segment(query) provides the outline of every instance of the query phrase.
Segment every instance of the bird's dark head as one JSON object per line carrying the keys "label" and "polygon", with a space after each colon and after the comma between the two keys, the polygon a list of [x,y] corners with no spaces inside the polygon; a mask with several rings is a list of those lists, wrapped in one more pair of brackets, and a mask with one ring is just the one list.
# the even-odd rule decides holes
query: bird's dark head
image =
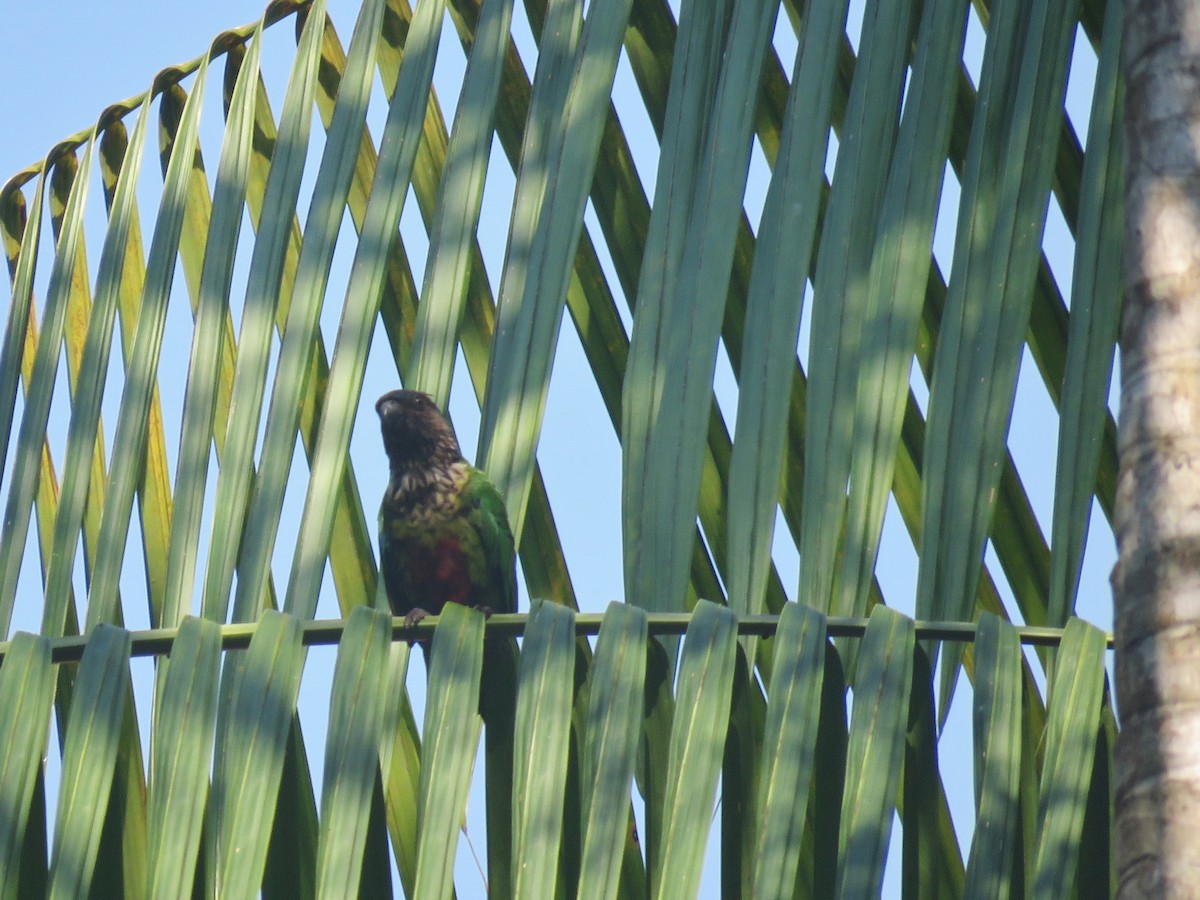
{"label": "bird's dark head", "polygon": [[450,465],[461,459],[461,451],[451,426],[430,397],[422,392],[407,390],[394,390],[383,395],[376,403],[376,411],[380,418],[383,441],[392,472],[397,475],[404,472]]}

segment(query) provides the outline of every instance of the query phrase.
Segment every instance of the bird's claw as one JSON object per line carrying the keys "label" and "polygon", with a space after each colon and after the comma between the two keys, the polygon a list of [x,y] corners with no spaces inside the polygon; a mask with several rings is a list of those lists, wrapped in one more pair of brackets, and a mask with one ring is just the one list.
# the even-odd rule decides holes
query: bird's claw
{"label": "bird's claw", "polygon": [[486,618],[490,618],[493,614],[494,611],[489,607],[485,605],[477,605],[473,607],[473,608],[481,612]]}
{"label": "bird's claw", "polygon": [[407,613],[404,618],[404,623],[406,628],[413,628],[423,620],[429,616],[428,612],[421,608],[414,608]]}

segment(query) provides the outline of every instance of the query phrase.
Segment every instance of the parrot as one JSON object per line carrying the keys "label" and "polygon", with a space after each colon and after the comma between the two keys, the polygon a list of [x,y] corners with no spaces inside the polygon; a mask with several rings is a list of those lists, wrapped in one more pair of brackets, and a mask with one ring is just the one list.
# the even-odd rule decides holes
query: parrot
{"label": "parrot", "polygon": [[[448,601],[480,609],[484,614],[517,612],[515,544],[502,496],[483,472],[465,461],[451,425],[428,394],[412,390],[392,390],[375,403],[391,473],[379,511],[380,566],[391,610],[410,628],[428,615],[440,613]],[[505,823],[512,821],[511,781],[515,758],[514,730],[518,657],[516,640],[512,637],[485,639],[478,709],[484,723],[487,821]],[[493,896],[512,896],[511,847],[502,828],[488,828],[488,885]],[[419,641],[429,673],[433,650],[429,641]]]}
{"label": "parrot", "polygon": [[485,615],[516,612],[515,545],[502,496],[485,474],[465,460],[451,425],[428,394],[412,390],[393,390],[380,397],[376,405],[391,476],[381,502],[378,524],[381,570],[393,615],[403,616],[407,627],[441,611],[445,603],[454,602],[481,610]]}

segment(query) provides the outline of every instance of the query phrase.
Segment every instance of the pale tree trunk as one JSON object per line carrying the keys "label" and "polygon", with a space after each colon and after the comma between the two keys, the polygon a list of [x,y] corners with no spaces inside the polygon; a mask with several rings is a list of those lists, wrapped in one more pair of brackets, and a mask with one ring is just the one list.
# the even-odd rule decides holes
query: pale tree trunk
{"label": "pale tree trunk", "polygon": [[1116,688],[1122,730],[1117,750],[1116,861],[1120,897],[1200,897],[1200,4],[1186,0],[1126,0],[1124,58],[1127,153],[1124,310],[1121,331],[1120,475],[1116,508],[1119,561],[1113,575],[1116,645]]}

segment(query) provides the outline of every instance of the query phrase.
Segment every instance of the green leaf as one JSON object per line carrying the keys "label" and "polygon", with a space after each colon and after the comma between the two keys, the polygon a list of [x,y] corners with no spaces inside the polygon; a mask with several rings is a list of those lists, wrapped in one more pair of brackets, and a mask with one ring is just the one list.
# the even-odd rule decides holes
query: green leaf
{"label": "green leaf", "polygon": [[[388,694],[389,700],[384,715],[384,726],[380,755],[380,766],[384,781],[384,797],[388,829],[400,874],[402,886],[407,896],[411,896],[415,883],[417,842],[417,802],[420,780],[420,740],[406,690],[396,690]],[[406,643],[392,643],[389,655],[389,684],[404,685],[411,648]]]}
{"label": "green leaf", "polygon": [[722,763],[719,809],[721,821],[720,856],[722,891],[728,895],[750,894],[753,889],[754,870],[759,862],[755,852],[760,821],[756,814],[761,772],[760,759],[767,715],[767,698],[753,673],[743,642],[737,647],[730,714]]}
{"label": "green leaf", "polygon": [[[1075,2],[1024,7],[1000,5],[993,16],[981,76],[983,86],[968,154],[951,279],[940,333],[929,400],[929,432],[924,465],[925,505],[916,611],[920,618],[970,619],[1004,457],[1004,445],[1037,272],[1076,17]],[[946,709],[957,675],[961,647],[954,649],[942,669],[942,708]]]}
{"label": "green leaf", "polygon": [[274,816],[269,829],[268,846],[262,877],[265,899],[308,900],[316,897],[316,871],[319,823],[310,765],[303,738],[298,711],[293,715],[286,742]]}
{"label": "green leaf", "polygon": [[[339,484],[334,517],[334,535],[330,547],[332,580],[343,615],[374,597],[377,576],[370,536],[352,466],[348,461]],[[261,78],[254,126],[256,131],[247,190],[247,203],[252,227],[259,228],[272,211],[264,204],[277,131],[264,83]],[[305,390],[300,396],[300,438],[309,461],[316,445],[328,368],[323,339],[318,335],[312,344]],[[347,61],[331,22],[325,22],[316,104],[327,132],[332,126],[336,97]],[[362,220],[376,157],[370,134],[363,131],[348,200],[351,221],[358,227]],[[274,313],[275,326],[281,338],[287,322],[302,249],[299,221],[295,217],[285,257],[280,298]],[[278,467],[260,468],[251,509],[267,515],[248,524],[246,528],[272,530],[278,526],[278,512],[273,522],[267,496]],[[235,608],[255,603],[275,607],[274,587],[269,573],[262,585],[248,575],[239,577],[240,601],[235,600]],[[227,317],[228,360],[224,367],[218,410],[229,410],[235,360],[232,319]],[[316,805],[312,809],[312,846],[315,858],[316,830]],[[216,433],[218,457],[222,452],[224,430]],[[242,553],[238,568],[255,565]],[[262,549],[255,540],[254,550]]]}
{"label": "green leaf", "polygon": [[234,261],[241,228],[252,149],[263,22],[259,23],[239,70],[229,109],[216,180],[195,310],[195,322],[185,395],[170,533],[171,539],[162,621],[168,628],[179,621],[190,603],[194,580],[214,422],[224,322],[228,315],[228,302]]}
{"label": "green leaf", "polygon": [[943,898],[949,900],[963,896],[964,871],[957,837],[950,817],[938,764],[937,719],[931,671],[924,650],[918,645],[914,652],[912,688],[910,698],[900,810],[903,844],[903,894],[905,898]]}
{"label": "green leaf", "polygon": [[786,896],[795,882],[800,856],[800,840],[805,827],[806,805],[796,800],[808,796],[814,775],[826,645],[824,616],[808,607],[790,603],[784,607],[775,639],[776,648],[768,694],[767,718],[762,743],[756,817],[759,823],[755,851],[754,896]]}
{"label": "green leaf", "polygon": [[1100,727],[1097,733],[1095,754],[1081,836],[1077,870],[1077,889],[1080,897],[1112,895],[1112,885],[1117,884],[1114,847],[1115,795],[1115,766],[1114,751],[1117,734],[1115,715],[1107,695],[1103,702]]}
{"label": "green leaf", "polygon": [[1021,705],[1022,682],[1021,651],[1016,631],[1011,624],[992,614],[983,614],[978,624],[974,660],[974,721],[976,821],[966,875],[965,896],[1002,898],[1010,896],[1015,854],[1019,847],[1020,808],[1019,791],[1023,729]]}
{"label": "green leaf", "polygon": [[381,152],[351,271],[321,417],[320,435],[312,458],[310,478],[284,608],[305,618],[313,618],[330,541],[338,487],[344,470],[348,445],[361,391],[368,349],[380,307],[389,253],[395,237],[421,135],[422,115],[428,98],[445,0],[424,0],[417,9],[405,45],[405,53],[381,142]]}
{"label": "green leaf", "polygon": [[[253,471],[253,451],[258,438],[258,427],[276,307],[281,302],[282,280],[308,147],[314,93],[326,16],[326,0],[314,0],[305,17],[303,31],[291,71],[262,204],[272,213],[260,219],[249,267],[228,421],[224,423],[225,443],[214,503],[214,520],[202,600],[202,614],[216,621],[224,621],[228,610],[228,600]],[[242,621],[253,620],[259,606],[243,610]],[[314,195],[313,208],[325,209]],[[337,156],[328,152],[322,161],[328,160]]]}
{"label": "green leaf", "polygon": [[[0,461],[6,460],[10,438],[21,366],[31,315],[34,277],[41,240],[41,227],[47,176],[51,164],[49,159],[39,167],[32,210],[26,220],[24,213],[25,203],[19,176],[6,183],[0,191],[0,211],[4,212],[0,225],[4,233],[6,254],[11,258],[10,242],[19,241],[20,248],[15,267],[10,264],[12,279],[12,299],[0,354]],[[11,610],[0,616],[1,632],[7,633]]]}
{"label": "green leaf", "polygon": [[51,663],[49,639],[21,632],[14,636],[0,668],[0,706],[4,711],[4,722],[0,742],[3,754],[0,758],[0,896],[13,899],[19,895],[21,869],[35,786],[40,777],[41,762],[46,751],[50,713],[53,705],[55,671]]}
{"label": "green leaf", "polygon": [[70,712],[62,763],[62,773],[51,860],[51,878],[49,896],[53,898],[75,898],[87,896],[90,889],[116,765],[126,698],[131,637],[127,631],[102,623],[91,634],[80,666]]}
{"label": "green leaf", "polygon": [[377,773],[371,797],[368,827],[366,833],[361,877],[359,884],[359,895],[365,897],[377,897],[381,900],[392,900],[394,870],[388,850],[387,813],[381,776]]}
{"label": "green leaf", "polygon": [[671,690],[674,679],[674,668],[660,639],[654,638],[647,642],[647,657],[642,732],[635,776],[645,804],[645,845],[646,867],[651,887],[659,883],[662,864],[666,814],[665,805],[669,782],[668,770],[675,705]]}
{"label": "green leaf", "polygon": [[855,418],[843,412],[853,407],[861,373],[862,323],[868,300],[866,288],[897,123],[896,109],[904,84],[915,3],[895,0],[866,7],[853,83],[842,129],[813,282],[812,319],[809,344],[803,499],[799,548],[802,560],[798,597],[801,601],[836,614],[848,614],[833,595],[838,545],[841,537]]}
{"label": "green leaf", "polygon": [[[138,497],[150,621],[153,626],[160,620],[169,544],[168,530],[171,512],[170,483],[160,396],[153,390],[149,408],[141,477],[135,487]],[[147,273],[140,212],[131,215],[128,250],[118,287],[117,308],[124,373],[128,373],[131,364],[129,353],[133,347]],[[84,560],[90,586],[94,578],[102,535],[102,513],[109,486],[103,484],[106,454],[103,425],[99,426],[93,454],[91,486],[83,520]],[[100,171],[104,198],[111,213],[115,205],[118,184],[129,148],[129,135],[120,120],[107,128],[100,143]],[[151,87],[151,97],[160,97],[158,121],[178,121],[184,104],[172,102],[182,95],[176,81],[184,76],[184,71],[172,69],[167,77],[156,77]],[[135,849],[128,841],[122,848],[127,860],[138,859],[144,869],[145,848]],[[144,818],[144,798],[139,786],[126,810],[138,809]],[[130,880],[144,883],[144,872]],[[69,333],[83,334],[84,329],[72,329]],[[160,155],[164,171],[168,160]],[[137,781],[145,782],[139,770]]]}
{"label": "green leaf", "polygon": [[1062,625],[1074,609],[1103,444],[1108,407],[1107,400],[1122,300],[1121,256],[1110,249],[1121,245],[1124,216],[1124,156],[1121,130],[1124,126],[1124,84],[1118,76],[1124,3],[1114,1],[1106,5],[1104,33],[1094,91],[1082,175],[1081,196],[1071,294],[1071,313],[1059,421],[1058,456],[1052,531],[1051,577],[1046,624]]}
{"label": "green leaf", "polygon": [[[63,605],[71,579],[91,473],[90,461],[96,444],[100,418],[100,406],[107,373],[122,277],[136,212],[136,188],[141,168],[150,113],[150,96],[148,92],[140,98],[141,111],[122,165],[99,265],[95,300],[90,314],[73,402],[50,563],[45,579],[45,588],[47,623],[61,623],[64,616]],[[107,604],[87,607],[88,626],[115,619],[113,607]],[[61,625],[50,624],[52,630],[61,629]]]}
{"label": "green leaf", "polygon": [[630,605],[614,602],[609,604],[598,636],[589,678],[586,736],[582,759],[584,839],[577,896],[582,900],[613,900],[619,893],[623,846],[630,813],[628,795],[636,759],[646,667],[647,619],[644,611]]}
{"label": "green leaf", "polygon": [[796,347],[804,294],[798,287],[808,275],[817,223],[829,131],[813,124],[829,121],[839,51],[844,37],[848,0],[811,5],[800,35],[780,141],[755,246],[754,263],[747,295],[737,416],[729,476],[729,604],[738,613],[760,613],[763,607],[788,426],[789,391],[783,389],[796,365]]}
{"label": "green leaf", "polygon": [[513,850],[515,830],[518,824],[514,817],[516,760],[515,739],[518,675],[520,664],[520,655],[515,638],[492,638],[485,641],[483,668],[488,676],[482,680],[479,708],[484,726],[485,795],[487,830],[487,888],[493,896],[509,896],[513,894]]}
{"label": "green leaf", "polygon": [[[497,331],[489,367],[489,387],[481,421],[478,460],[504,495],[515,536],[519,543],[532,482],[535,455],[573,257],[583,225],[583,213],[592,181],[611,88],[632,0],[616,0],[591,6],[571,59],[572,34],[553,36],[569,43],[560,49],[544,38],[542,47],[559,65],[544,73],[539,61],[538,80],[549,79],[551,88],[542,94],[536,81],[530,121],[537,115],[546,143],[533,153],[524,152],[518,178],[535,181],[532,191],[519,184],[512,231],[499,292]],[[526,204],[536,205],[536,225],[517,217],[522,213],[533,214]],[[569,78],[569,85],[558,94],[556,82]],[[532,234],[518,226],[532,224]]]}
{"label": "green leaf", "polygon": [[[42,330],[25,398],[25,404],[9,480],[10,485],[0,536],[0,622],[7,631],[16,597],[21,558],[25,548],[33,501],[37,490],[47,423],[60,360],[64,327],[74,272],[83,239],[83,223],[97,129],[92,129],[83,148],[82,163],[76,172],[73,152],[67,149],[53,164],[72,181],[47,288]],[[62,624],[46,618],[47,610],[43,610],[44,632],[53,635],[62,633]],[[52,161],[48,158],[44,165],[48,168]]]}
{"label": "green leaf", "polygon": [[912,677],[915,628],[912,620],[881,604],[873,609],[858,657],[854,686],[854,699],[846,758],[845,791],[842,797],[837,897],[877,896],[880,890],[903,762]]}
{"label": "green leaf", "polygon": [[1077,869],[1077,861],[1100,720],[1104,688],[1106,641],[1104,632],[1073,617],[1068,623],[1057,655],[1047,710],[1046,747],[1038,806],[1038,837],[1033,895],[1040,897],[1066,897],[1073,892]]}
{"label": "green leaf", "polygon": [[824,898],[834,896],[838,876],[839,856],[838,846],[846,772],[848,737],[846,713],[846,684],[843,667],[836,649],[826,640],[825,662],[820,701],[820,716],[816,738],[814,767],[795,889],[796,898]]}
{"label": "green leaf", "polygon": [[698,889],[706,841],[712,823],[715,793],[729,716],[736,645],[737,617],[729,610],[707,601],[699,601],[693,613],[681,651],[674,720],[672,724],[663,817],[663,842],[661,867],[654,889],[655,898],[694,897]]}
{"label": "green leaf", "polygon": [[262,205],[271,213],[260,218],[240,336],[230,416],[215,503],[215,527],[209,554],[203,604],[206,616],[224,619],[239,551],[243,553],[246,590],[239,589],[232,620],[251,621],[261,605],[261,591],[277,531],[259,519],[278,515],[309,375],[313,338],[363,132],[384,1],[374,0],[363,7],[353,37],[347,69],[339,87],[338,102],[314,186],[271,396],[271,405],[259,463],[260,478],[255,485],[253,462],[274,322],[286,299],[279,296],[303,171],[325,23],[325,2],[314,3],[307,17],[285,103]]}
{"label": "green leaf", "polygon": [[626,598],[654,610],[680,609],[684,604],[707,433],[696,426],[708,418],[716,353],[750,155],[753,102],[761,77],[769,28],[775,18],[775,5],[767,0],[738,3],[683,3],[656,185],[656,200],[644,256],[662,263],[642,267],[624,384],[622,415],[622,502]]}
{"label": "green leaf", "polygon": [[[968,3],[964,0],[938,0],[924,4],[912,73],[874,241],[861,328],[863,332],[849,454],[849,494],[837,608],[844,614],[866,614],[889,493],[897,479],[897,445],[905,422],[910,374],[932,261],[929,250],[938,210],[957,91],[957,77],[965,36]],[[903,506],[902,491],[897,490],[897,500]]]}
{"label": "green leaf", "polygon": [[114,606],[126,547],[134,493],[140,479],[164,331],[168,303],[185,216],[188,187],[198,143],[200,114],[207,81],[209,55],[203,57],[185,106],[167,169],[158,213],[151,242],[135,335],[127,354],[127,365],[113,446],[113,459],[101,514],[100,539],[88,592],[88,611],[110,609]]}
{"label": "green leaf", "polygon": [[479,735],[477,709],[483,653],[484,618],[480,612],[448,602],[440,615],[431,648],[418,812],[418,853],[414,900],[451,897],[453,889],[453,869],[460,825],[464,812]]}
{"label": "green leaf", "polygon": [[513,892],[515,896],[553,896],[555,887],[563,827],[562,818],[570,734],[575,662],[574,611],[544,600],[534,605],[522,648],[514,746],[516,765],[513,781]]}
{"label": "green leaf", "polygon": [[443,410],[449,399],[458,334],[465,308],[491,144],[496,103],[512,18],[513,0],[488,0],[481,5],[440,182],[427,259],[410,365],[405,384],[428,393]]}
{"label": "green leaf", "polygon": [[148,802],[149,806],[148,891],[150,896],[186,896],[192,887],[202,835],[216,719],[221,650],[220,626],[210,621],[187,616],[175,637],[170,658],[159,663],[168,669],[156,711]]}
{"label": "green leaf", "polygon": [[262,615],[241,665],[227,666],[225,678],[233,680],[227,697],[222,689],[221,718],[225,721],[218,732],[225,737],[216,761],[209,813],[209,833],[217,842],[217,893],[235,897],[257,896],[261,884],[286,750],[304,663],[299,619],[269,610]]}
{"label": "green leaf", "polygon": [[321,807],[321,827],[317,864],[317,892],[319,897],[354,897],[358,892],[368,828],[378,775],[379,753],[388,693],[398,687],[390,682],[389,651],[391,616],[361,605],[353,611],[339,646],[330,707]]}

